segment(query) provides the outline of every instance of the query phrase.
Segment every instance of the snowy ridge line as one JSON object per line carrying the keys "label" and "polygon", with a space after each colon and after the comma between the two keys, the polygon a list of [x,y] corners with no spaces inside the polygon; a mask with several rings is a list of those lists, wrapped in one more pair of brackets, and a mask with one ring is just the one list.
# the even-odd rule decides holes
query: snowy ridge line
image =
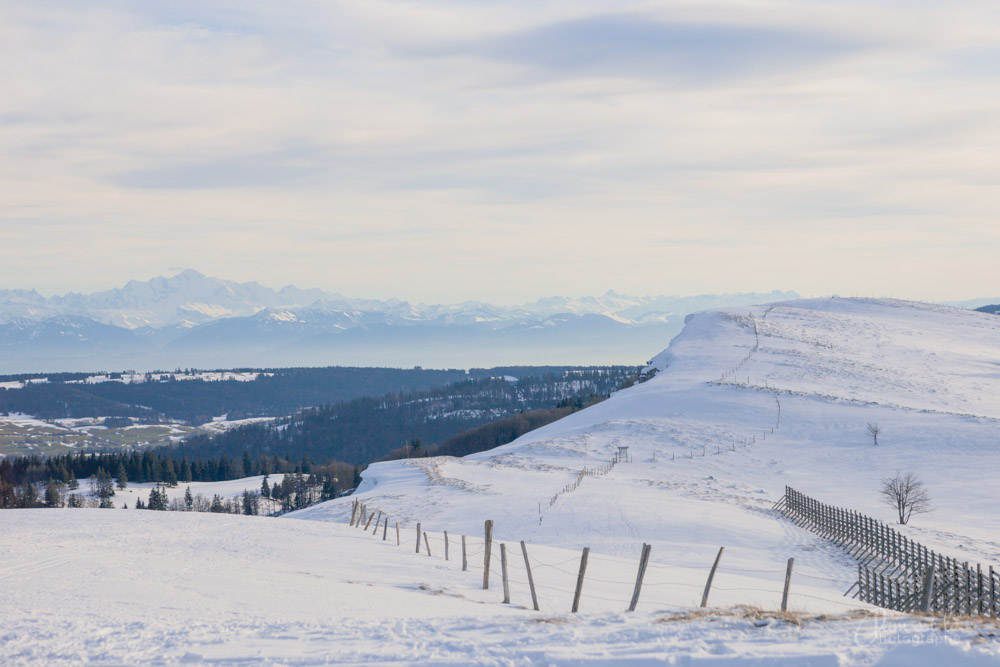
{"label": "snowy ridge line", "polygon": [[[611,604],[605,611],[625,611],[633,597],[647,610],[664,609],[690,610],[698,607],[709,589],[733,593],[748,593],[740,603],[758,607],[776,603],[783,598],[785,568],[747,568],[724,566],[672,565],[648,562],[648,570],[643,570],[640,558],[641,576],[633,569],[637,564],[627,559],[590,553],[552,560],[538,556],[537,550],[549,551],[555,548],[533,545],[531,553],[524,549],[525,562],[508,541],[492,540],[492,529],[479,538],[463,535],[457,540],[446,531],[438,533],[423,530],[423,523],[408,526],[404,529],[397,523],[391,533],[397,537],[396,545],[413,549],[413,554],[461,563],[461,572],[489,572],[493,582],[505,582],[505,604],[513,584],[520,593],[534,589],[532,600],[539,600],[537,609],[546,613],[565,612],[575,598]],[[356,499],[353,504],[350,525],[372,533],[376,540],[389,541],[389,520],[387,514]],[[797,591],[793,595],[854,609],[864,608],[863,603],[822,596],[816,588],[807,588],[809,593]],[[803,574],[807,578],[845,583],[840,579]],[[507,546],[506,568],[501,560],[499,544]],[[696,569],[708,580],[690,581]],[[721,575],[725,577],[725,586],[713,586],[712,580],[718,581]],[[750,573],[772,575],[773,578],[750,577]],[[646,597],[640,598],[640,591],[646,591]],[[554,603],[561,599],[566,607]],[[483,588],[489,588],[486,576]],[[490,555],[489,561],[484,560],[488,551]]]}
{"label": "snowy ridge line", "polygon": [[1000,578],[991,564],[985,574],[982,565],[971,566],[930,550],[880,521],[854,511],[825,504],[786,486],[785,494],[773,507],[802,527],[806,528],[844,548],[853,558],[858,559],[858,579],[845,594],[857,589],[853,597],[877,606],[904,612],[941,612],[951,615],[984,616],[996,618],[1000,615]]}

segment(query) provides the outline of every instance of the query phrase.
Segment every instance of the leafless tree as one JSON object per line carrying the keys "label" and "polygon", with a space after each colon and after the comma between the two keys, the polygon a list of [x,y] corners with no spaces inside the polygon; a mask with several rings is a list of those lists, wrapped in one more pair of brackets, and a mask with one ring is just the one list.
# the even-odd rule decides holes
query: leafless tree
{"label": "leafless tree", "polygon": [[883,478],[881,493],[884,503],[896,509],[899,523],[905,525],[909,520],[912,513],[926,513],[931,511],[930,499],[922,482],[911,472],[905,473],[897,472],[894,477]]}
{"label": "leafless tree", "polygon": [[868,422],[866,429],[869,435],[873,438],[874,446],[878,447],[878,442],[877,438],[881,430],[881,428],[878,423],[872,422]]}

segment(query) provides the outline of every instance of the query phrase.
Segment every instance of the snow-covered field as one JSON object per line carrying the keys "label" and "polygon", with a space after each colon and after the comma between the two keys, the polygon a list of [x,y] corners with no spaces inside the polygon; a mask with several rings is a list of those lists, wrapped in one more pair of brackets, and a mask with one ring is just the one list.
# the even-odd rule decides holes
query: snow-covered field
{"label": "snow-covered field", "polygon": [[[846,554],[769,510],[788,484],[816,498],[892,521],[891,510],[879,504],[879,480],[899,470],[915,472],[927,483],[935,512],[916,516],[903,531],[932,549],[985,565],[1000,563],[1000,524],[993,481],[1000,472],[1000,317],[930,305],[891,301],[828,299],[706,313],[694,317],[654,364],[661,370],[653,379],[500,448],[462,459],[417,459],[372,465],[357,497],[391,518],[387,538],[347,527],[353,498],[335,500],[276,519],[180,513],[36,510],[0,512],[2,572],[10,603],[0,610],[0,662],[213,662],[302,664],[391,662],[431,664],[858,664],[927,665],[1000,663],[997,626],[886,615],[842,596],[852,582],[857,566]],[[481,589],[483,520],[495,520],[495,538],[509,545],[512,605],[502,605],[496,579],[488,592]],[[642,543],[652,544],[652,561],[636,613],[625,614]],[[578,616],[568,614],[580,555],[582,546],[592,548]],[[707,572],[721,545],[725,547],[706,616],[696,614]],[[519,541],[527,541],[542,611],[531,611]],[[786,559],[795,558],[788,617],[777,616]],[[417,521],[429,532],[433,556],[413,553]],[[472,552],[470,572],[461,572],[458,541],[465,534]],[[628,446],[631,460],[602,471],[619,446]],[[877,449],[864,429],[870,421],[882,426]],[[451,535],[451,561],[443,561],[443,530]],[[395,521],[409,545],[395,546]]]}
{"label": "snow-covered field", "polygon": [[[142,500],[144,504],[148,501],[151,489],[159,487],[167,496],[168,501],[176,500],[183,501],[187,489],[191,490],[192,496],[200,495],[209,500],[218,495],[222,500],[240,498],[245,491],[261,491],[264,475],[218,482],[181,482],[176,487],[160,486],[154,483],[128,483],[125,489],[115,488],[115,495],[110,498],[117,508],[134,508],[138,499]],[[268,476],[269,485],[280,484],[285,476],[280,473]],[[86,480],[81,485],[81,489],[88,492]],[[97,498],[87,493],[86,497],[92,501]]]}
{"label": "snow-covered field", "polygon": [[[397,548],[391,530],[389,541],[343,524],[197,513],[38,509],[0,512],[3,600],[0,610],[0,663],[5,665],[268,664],[291,665],[392,663],[430,665],[646,665],[663,663],[709,665],[827,665],[860,664],[907,665],[993,664],[994,646],[974,624],[957,624],[945,630],[932,621],[859,613],[835,617],[804,614],[782,616],[747,610],[712,611],[709,615],[655,603],[628,615],[619,596],[613,609],[601,609],[598,597],[622,592],[596,578],[627,579],[631,572],[614,572],[614,563],[593,561],[580,615],[567,614],[570,597],[539,587],[542,612],[532,612],[526,588],[518,582],[524,568],[512,567],[512,603],[505,606],[496,573],[489,590],[482,590],[482,541],[469,539],[470,568],[464,573],[454,535],[450,561],[442,558],[443,535],[431,535],[432,557],[413,552],[412,541]],[[572,569],[577,553],[533,546],[531,556],[538,576],[548,563]]]}

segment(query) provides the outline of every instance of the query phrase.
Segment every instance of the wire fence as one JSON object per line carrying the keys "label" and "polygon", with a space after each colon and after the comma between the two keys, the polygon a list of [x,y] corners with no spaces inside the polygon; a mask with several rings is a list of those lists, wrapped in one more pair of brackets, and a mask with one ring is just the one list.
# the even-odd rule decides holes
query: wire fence
{"label": "wire fence", "polygon": [[[462,571],[482,576],[484,589],[503,585],[504,601],[547,612],[577,611],[582,605],[591,610],[677,610],[708,606],[710,595],[722,596],[726,604],[751,604],[765,608],[786,609],[790,596],[801,604],[808,600],[846,607],[859,607],[858,601],[838,599],[838,593],[822,596],[822,586],[807,588],[808,593],[791,589],[793,559],[783,567],[740,567],[721,562],[722,548],[714,562],[668,564],[653,562],[649,559],[651,546],[644,545],[638,561],[592,553],[586,548],[581,555],[553,557],[552,548],[497,540],[492,538],[492,522],[487,522],[482,536],[450,535],[446,532],[430,533],[420,524],[403,526],[393,522],[382,512],[356,500],[352,509],[351,525],[372,534],[374,538],[408,548],[425,557],[444,558],[461,565]],[[794,576],[845,585],[844,579],[803,572]]]}

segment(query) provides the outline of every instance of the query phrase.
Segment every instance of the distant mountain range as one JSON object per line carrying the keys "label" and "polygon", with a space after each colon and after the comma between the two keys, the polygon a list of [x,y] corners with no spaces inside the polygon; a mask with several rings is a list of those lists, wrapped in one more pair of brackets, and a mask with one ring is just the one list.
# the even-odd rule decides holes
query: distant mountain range
{"label": "distant mountain range", "polygon": [[507,307],[478,302],[443,305],[411,304],[405,301],[352,299],[329,291],[288,286],[276,291],[254,282],[237,283],[186,270],[177,275],[127,283],[123,288],[93,293],[46,297],[33,290],[0,290],[0,373],[117,370],[345,365],[372,366],[482,367],[509,364],[538,364],[641,363],[665,347],[681,328],[685,315],[706,309],[796,299],[795,292],[748,293],[683,297],[663,296],[633,297],[612,292],[596,297],[550,297],[519,306]]}

